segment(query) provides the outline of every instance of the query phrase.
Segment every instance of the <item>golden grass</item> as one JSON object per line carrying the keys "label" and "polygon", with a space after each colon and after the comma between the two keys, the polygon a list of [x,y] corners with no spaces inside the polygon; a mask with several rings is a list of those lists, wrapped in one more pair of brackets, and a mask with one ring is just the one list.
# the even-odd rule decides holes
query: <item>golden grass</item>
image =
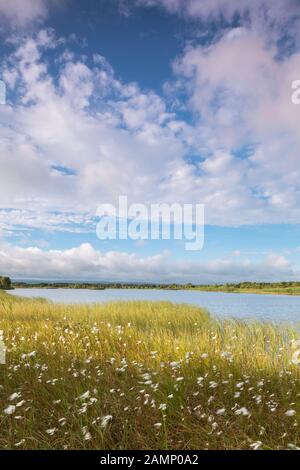
{"label": "golden grass", "polygon": [[299,420],[300,404],[299,367],[291,362],[293,355],[292,340],[297,339],[297,333],[292,327],[230,320],[216,321],[205,311],[193,306],[159,302],[123,302],[89,305],[60,305],[38,300],[16,299],[0,293],[0,330],[3,330],[7,349],[7,365],[0,365],[0,449],[41,449],[282,449],[300,446]]}

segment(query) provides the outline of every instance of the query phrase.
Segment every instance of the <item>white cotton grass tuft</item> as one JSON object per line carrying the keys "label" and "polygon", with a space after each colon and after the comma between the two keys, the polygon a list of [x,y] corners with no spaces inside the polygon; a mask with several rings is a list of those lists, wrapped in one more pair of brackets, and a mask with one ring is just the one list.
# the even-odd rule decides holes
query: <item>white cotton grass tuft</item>
{"label": "white cotton grass tuft", "polygon": [[77,398],[79,400],[83,401],[89,398],[90,396],[90,391],[88,391],[84,393]]}
{"label": "white cotton grass tuft", "polygon": [[19,398],[20,398],[21,394],[22,393],[18,393],[16,392],[12,394],[9,398],[10,401],[14,401]]}
{"label": "white cotton grass tuft", "polygon": [[106,415],[101,418],[101,420],[100,424],[101,428],[106,428],[108,424],[113,418],[113,416],[111,415]]}
{"label": "white cotton grass tuft", "polygon": [[160,429],[162,427],[162,423],[160,422],[158,422],[154,424],[154,427],[158,429]]}
{"label": "white cotton grass tuft", "polygon": [[257,442],[252,442],[254,443],[250,444],[250,448],[253,450],[257,450],[262,446],[262,442],[260,441],[255,441]]}
{"label": "white cotton grass tuft", "polygon": [[22,439],[18,442],[14,444],[14,447],[18,447],[22,446],[26,442],[24,438]]}
{"label": "white cotton grass tuft", "polygon": [[296,411],[293,409],[289,409],[291,410],[287,410],[285,413],[286,416],[291,417],[295,416],[296,415]]}
{"label": "white cotton grass tuft", "polygon": [[8,407],[4,409],[4,414],[9,415],[10,415],[14,414],[16,410],[16,406],[14,405],[9,405]]}
{"label": "white cotton grass tuft", "polygon": [[47,429],[46,432],[48,435],[53,436],[57,430],[57,428],[55,427],[53,428]]}
{"label": "white cotton grass tuft", "polygon": [[88,430],[87,426],[85,426],[82,428],[83,436],[84,440],[86,441],[90,441],[92,438],[91,434]]}
{"label": "white cotton grass tuft", "polygon": [[247,408],[245,407],[240,407],[242,408],[238,408],[235,412],[235,415],[247,416],[251,416],[251,414]]}

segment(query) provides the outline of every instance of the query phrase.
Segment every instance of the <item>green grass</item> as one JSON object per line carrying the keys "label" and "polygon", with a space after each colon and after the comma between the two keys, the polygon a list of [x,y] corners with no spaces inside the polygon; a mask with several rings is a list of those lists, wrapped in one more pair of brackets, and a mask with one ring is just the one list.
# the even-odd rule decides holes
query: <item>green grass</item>
{"label": "green grass", "polygon": [[[0,292],[0,328],[3,332],[7,349],[7,365],[0,365],[0,449],[247,449],[258,446],[262,449],[285,449],[300,445],[299,419],[300,413],[300,400],[299,367],[291,362],[294,351],[291,342],[299,337],[292,327],[230,320],[216,321],[205,311],[193,306],[172,304],[167,302],[130,302],[89,305],[59,305],[39,300],[16,299]],[[286,414],[287,410],[294,410],[293,417]]]}
{"label": "green grass", "polygon": [[264,287],[260,288],[250,287],[228,287],[226,285],[222,286],[196,286],[190,290],[196,290],[210,292],[221,292],[230,293],[251,294],[256,294],[285,295],[300,296],[300,287]]}

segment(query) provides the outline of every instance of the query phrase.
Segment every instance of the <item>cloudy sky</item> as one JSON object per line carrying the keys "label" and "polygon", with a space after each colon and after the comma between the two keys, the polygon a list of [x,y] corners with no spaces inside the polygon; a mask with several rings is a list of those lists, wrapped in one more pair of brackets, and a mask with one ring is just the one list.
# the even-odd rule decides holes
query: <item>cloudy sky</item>
{"label": "cloudy sky", "polygon": [[[7,86],[7,103],[0,106],[0,273],[16,278],[216,282],[248,280],[300,280],[300,106],[292,103],[292,82],[300,78],[300,1],[293,0],[0,0],[0,77]],[[149,241],[99,240],[96,235],[97,207],[102,203],[117,204],[120,195],[127,195],[129,203],[200,203],[205,205],[205,245],[200,252],[186,252],[184,241]]]}

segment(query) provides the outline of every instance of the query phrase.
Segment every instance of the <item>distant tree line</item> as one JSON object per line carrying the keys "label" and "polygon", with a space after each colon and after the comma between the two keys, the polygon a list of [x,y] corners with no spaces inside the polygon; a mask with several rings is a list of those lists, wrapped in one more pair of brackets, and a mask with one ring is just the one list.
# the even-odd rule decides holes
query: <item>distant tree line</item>
{"label": "distant tree line", "polygon": [[[257,289],[276,288],[285,288],[296,287],[300,287],[300,282],[294,281],[284,281],[280,282],[252,282],[230,283],[226,283],[224,286],[228,288],[235,288],[242,289],[253,288]],[[214,286],[218,287],[218,284]]]}
{"label": "distant tree line", "polygon": [[59,288],[68,289],[90,289],[94,290],[115,289],[177,289],[181,289],[186,287],[179,284],[149,283],[124,283],[120,282],[104,283],[70,282],[36,282],[32,283],[24,282],[14,282],[14,287],[21,288],[42,288],[55,289]]}
{"label": "distant tree line", "polygon": [[[151,283],[119,282],[103,282],[99,283],[95,282],[57,282],[36,282],[32,283],[26,282],[14,282],[14,287],[25,288],[44,288],[55,289],[59,288],[70,289],[90,289],[94,290],[113,289],[159,289],[180,290],[182,289],[193,290],[222,291],[231,292],[250,289],[251,290],[272,290],[272,289],[288,291],[290,289],[300,289],[300,282],[291,281],[289,282],[244,282],[236,283],[214,284],[205,284],[187,283],[183,284],[177,283]],[[10,278],[1,278],[6,280],[5,285],[11,285]],[[11,287],[1,287],[6,289]]]}

